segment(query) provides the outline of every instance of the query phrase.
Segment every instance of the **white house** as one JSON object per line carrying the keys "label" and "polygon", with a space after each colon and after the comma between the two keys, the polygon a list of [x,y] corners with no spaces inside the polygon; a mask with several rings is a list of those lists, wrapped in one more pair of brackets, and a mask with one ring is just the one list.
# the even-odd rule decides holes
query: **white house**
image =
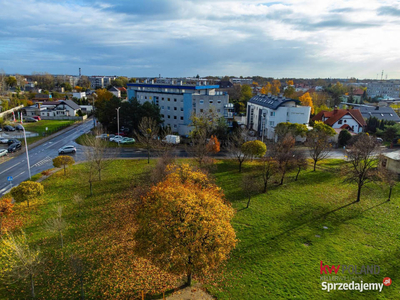
{"label": "white house", "polygon": [[338,109],[336,108],[332,111],[322,111],[312,118],[313,121],[321,121],[330,126],[334,129],[346,129],[352,132],[357,133],[361,133],[366,125],[366,123],[359,109]]}
{"label": "white house", "polygon": [[73,92],[73,97],[78,98],[76,99],[81,99],[86,97],[86,93],[84,92]]}
{"label": "white house", "polygon": [[121,91],[117,88],[113,86],[108,90],[110,92],[115,96],[119,98],[121,97]]}
{"label": "white house", "polygon": [[71,100],[61,100],[59,101],[43,103],[39,108],[40,112],[40,116],[44,119],[55,119],[63,117],[75,117],[77,113],[77,112],[82,109],[76,103]]}
{"label": "white house", "polygon": [[258,136],[263,136],[269,139],[273,139],[275,134],[274,128],[278,123],[287,122],[308,125],[311,109],[309,106],[300,106],[300,101],[294,99],[286,98],[281,95],[277,96],[273,96],[269,95],[259,95],[255,96],[248,101],[247,108],[247,127],[257,132]]}
{"label": "white house", "polygon": [[400,174],[400,150],[394,152],[382,154],[384,158],[382,162],[383,167],[385,167],[389,170],[398,174]]}

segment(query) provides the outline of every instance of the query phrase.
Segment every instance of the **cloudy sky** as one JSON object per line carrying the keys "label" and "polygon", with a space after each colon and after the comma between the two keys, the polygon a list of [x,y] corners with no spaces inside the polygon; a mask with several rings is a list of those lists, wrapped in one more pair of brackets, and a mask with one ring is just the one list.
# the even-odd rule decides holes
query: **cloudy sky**
{"label": "cloudy sky", "polygon": [[17,73],[48,72],[56,74],[77,74],[80,66],[84,75],[164,76],[225,75],[256,75],[276,77],[343,77],[374,78],[383,71],[391,78],[400,78],[400,1],[354,0],[341,1],[325,0],[244,1],[224,0],[128,0],[124,1],[98,0],[55,1],[45,0],[0,0],[0,68],[7,73]]}

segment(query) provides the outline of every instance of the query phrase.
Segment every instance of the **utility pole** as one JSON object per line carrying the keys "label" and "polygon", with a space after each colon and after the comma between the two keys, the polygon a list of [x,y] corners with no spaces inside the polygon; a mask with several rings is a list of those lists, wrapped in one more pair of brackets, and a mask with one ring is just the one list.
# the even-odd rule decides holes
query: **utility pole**
{"label": "utility pole", "polygon": [[31,179],[31,175],[30,164],[29,158],[28,147],[26,138],[26,134],[24,126],[21,124],[22,129],[23,127],[24,137],[26,152],[27,161],[28,169],[29,179]]}
{"label": "utility pole", "polygon": [[[119,108],[116,108],[117,112],[117,128],[118,126],[117,134],[120,135],[119,119],[119,111],[121,107],[117,107]],[[118,141],[118,146],[119,144],[119,139]]]}

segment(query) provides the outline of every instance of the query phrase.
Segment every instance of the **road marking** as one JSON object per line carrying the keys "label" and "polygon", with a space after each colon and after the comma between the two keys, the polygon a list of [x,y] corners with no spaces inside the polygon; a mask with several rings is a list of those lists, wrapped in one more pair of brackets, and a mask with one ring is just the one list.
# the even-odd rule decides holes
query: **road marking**
{"label": "road marking", "polygon": [[22,163],[22,161],[16,164],[1,172],[0,174],[3,174],[5,172],[18,165],[21,163]]}
{"label": "road marking", "polygon": [[22,172],[13,178],[16,178],[25,173],[25,171]]}
{"label": "road marking", "polygon": [[47,163],[53,160],[52,159],[52,158],[48,156],[45,157],[45,158],[38,162],[32,165],[31,168],[38,167]]}

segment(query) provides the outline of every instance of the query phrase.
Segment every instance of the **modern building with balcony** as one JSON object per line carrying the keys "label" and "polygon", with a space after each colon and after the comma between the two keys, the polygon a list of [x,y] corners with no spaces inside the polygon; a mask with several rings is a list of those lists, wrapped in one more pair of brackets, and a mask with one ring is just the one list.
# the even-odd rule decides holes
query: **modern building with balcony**
{"label": "modern building with balcony", "polygon": [[225,117],[229,125],[232,125],[233,117],[233,105],[229,103],[229,97],[227,93],[215,91],[220,87],[217,85],[208,85],[205,83],[202,85],[192,85],[184,84],[180,81],[176,84],[161,84],[152,81],[143,83],[129,83],[127,91],[128,95],[128,99],[136,98],[142,104],[147,101],[159,106],[161,115],[164,120],[163,126],[170,127],[173,132],[186,137],[191,131],[190,118],[194,113],[198,115],[203,113],[214,112],[221,117]]}
{"label": "modern building with balcony", "polygon": [[274,129],[276,125],[283,122],[287,122],[308,125],[311,111],[311,107],[307,106],[300,106],[300,101],[298,100],[286,98],[281,95],[275,96],[269,95],[259,95],[255,96],[248,101],[247,108],[247,126],[248,128],[257,132],[257,136],[269,139],[274,139],[275,133]]}

